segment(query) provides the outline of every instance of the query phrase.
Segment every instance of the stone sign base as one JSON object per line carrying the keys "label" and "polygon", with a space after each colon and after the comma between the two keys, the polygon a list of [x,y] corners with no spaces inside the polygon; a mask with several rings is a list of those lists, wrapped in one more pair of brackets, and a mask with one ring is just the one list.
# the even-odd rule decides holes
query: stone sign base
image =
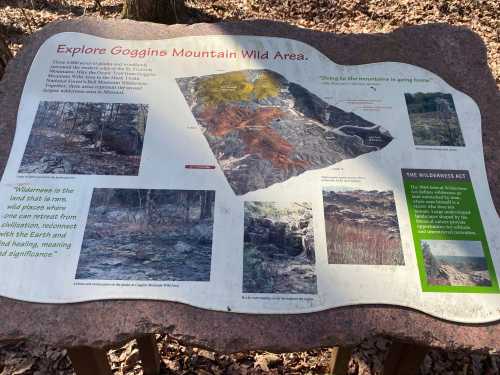
{"label": "stone sign base", "polygon": [[[290,315],[260,315],[225,313],[205,310],[171,302],[155,301],[103,301],[69,304],[35,304],[0,298],[0,341],[24,338],[46,344],[69,347],[82,346],[104,347],[134,337],[152,333],[168,333],[183,342],[227,352],[263,349],[274,351],[293,351],[322,346],[352,346],[371,336],[381,335],[405,342],[451,350],[456,349],[495,351],[500,348],[500,323],[470,325],[445,322],[415,311],[400,307],[380,306],[361,306],[338,308],[317,313]],[[89,18],[82,18],[77,20],[53,23],[33,35],[9,66],[0,87],[2,115],[0,121],[0,166],[5,166],[15,129],[18,106],[26,76],[33,58],[41,44],[53,35],[62,32],[81,32],[112,39],[165,39],[183,36],[221,34],[262,35],[297,39],[315,47],[338,64],[349,65],[391,61],[413,64],[434,72],[454,87],[473,98],[481,109],[484,149],[490,185],[497,209],[500,205],[500,162],[498,158],[498,120],[500,116],[500,96],[487,64],[484,44],[478,36],[465,28],[438,24],[404,28],[388,34],[360,35],[338,35],[307,30],[276,22],[262,21],[168,26],[128,21],[105,21]]]}

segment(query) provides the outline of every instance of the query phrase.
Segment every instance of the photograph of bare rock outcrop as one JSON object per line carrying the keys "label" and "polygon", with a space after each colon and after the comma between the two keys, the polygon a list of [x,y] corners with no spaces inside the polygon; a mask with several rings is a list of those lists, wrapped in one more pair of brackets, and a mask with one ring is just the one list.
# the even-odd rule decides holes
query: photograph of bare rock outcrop
{"label": "photograph of bare rock outcrop", "polygon": [[160,280],[183,281],[210,281],[213,226],[213,215],[215,191],[191,190],[163,190],[94,188],[75,279],[114,280]]}
{"label": "photograph of bare rock outcrop", "polygon": [[317,294],[317,286],[315,270],[315,257],[312,212],[312,207],[310,203],[302,202],[291,203],[269,202],[245,202],[244,211],[244,248],[243,271],[243,293]]}
{"label": "photograph of bare rock outcrop", "polygon": [[60,102],[50,101],[42,101],[39,105],[21,164],[18,173],[57,174],[106,175],[138,175],[148,112],[148,106],[141,104],[119,103]]}
{"label": "photograph of bare rock outcrop", "polygon": [[432,146],[465,146],[454,102],[451,94],[437,92],[435,93],[427,93],[405,94],[405,98],[415,145]]}
{"label": "photograph of bare rock outcrop", "polygon": [[421,240],[420,243],[423,254],[425,270],[428,284],[433,285],[464,286],[491,286],[492,284],[481,242],[477,241],[437,240]]}
{"label": "photograph of bare rock outcrop", "polygon": [[323,198],[328,260],[330,264],[395,265],[404,265],[404,258],[402,250],[399,227],[394,198],[392,191],[364,190],[349,190],[333,187],[323,187]]}
{"label": "photograph of bare rock outcrop", "polygon": [[300,85],[289,81],[282,75],[267,69],[250,69],[218,74],[180,78],[177,82],[210,147],[235,194],[240,195],[279,183],[310,170],[328,167],[338,162],[382,149],[394,139],[382,126],[370,122],[351,112],[347,112],[329,104]]}

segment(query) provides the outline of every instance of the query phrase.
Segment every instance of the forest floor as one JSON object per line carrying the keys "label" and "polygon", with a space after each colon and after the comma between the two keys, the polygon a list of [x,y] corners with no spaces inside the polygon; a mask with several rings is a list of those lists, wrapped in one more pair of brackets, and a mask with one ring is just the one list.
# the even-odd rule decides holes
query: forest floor
{"label": "forest floor", "polygon": [[[205,281],[210,280],[211,241],[212,225],[210,220],[191,222],[171,220],[171,222],[159,225],[145,225],[132,222],[117,222],[113,217],[107,222],[102,219],[105,215],[92,215],[92,209],[88,219],[76,275],[76,279],[111,280],[196,281]],[[203,233],[210,233],[210,241],[203,241],[196,237],[193,229],[197,229]],[[112,211],[114,215],[123,215],[127,213],[125,209]]]}
{"label": "forest floor", "polygon": [[[497,0],[339,0],[334,2],[327,0],[189,0],[191,22],[264,18],[283,21],[300,26],[318,30],[342,33],[358,33],[389,32],[401,26],[440,22],[466,26],[480,35],[487,46],[488,63],[500,88],[500,8]],[[311,350],[306,352],[277,354],[265,352],[251,352],[226,355],[182,345],[169,337],[158,336],[157,341],[162,354],[162,374],[259,374],[263,373],[284,374],[324,374],[327,370],[331,355],[329,348]],[[90,15],[102,18],[120,18],[121,0],[101,0],[102,7],[100,11],[93,8],[93,0],[0,0],[0,31],[7,37],[11,50],[15,54],[32,32],[53,21]],[[65,350],[48,347],[34,347],[24,342],[0,344],[0,374],[56,374],[65,375],[73,373]],[[500,359],[496,356],[458,352],[447,352],[433,350],[425,357],[421,374],[499,374]],[[379,374],[390,341],[381,338],[361,342],[356,348],[350,366],[350,374]],[[109,353],[115,374],[137,374],[141,373],[134,342],[130,342],[124,347]]]}
{"label": "forest floor", "polygon": [[83,136],[83,141],[79,139],[73,140],[67,134],[44,128],[33,129],[18,173],[39,173],[44,174],[57,173],[72,174],[95,175],[126,175],[137,176],[139,172],[140,161],[141,157],[134,155],[126,155],[120,154],[112,150],[101,150],[97,147],[89,147],[94,145],[89,142]]}
{"label": "forest floor", "polygon": [[[319,348],[303,352],[285,353],[278,354],[260,351],[229,354],[216,353],[208,350],[184,345],[170,337],[157,335],[156,340],[161,357],[161,374],[239,375],[286,374],[328,374],[332,353],[332,348]],[[75,375],[65,350],[46,346],[35,346],[25,342],[0,344],[0,375],[43,375],[48,374]],[[460,351],[449,353],[433,349],[425,358],[420,371],[421,375],[433,375],[437,374],[450,375],[460,374],[467,375],[493,375],[499,373],[500,359],[495,356],[489,356],[485,354],[472,354]],[[391,342],[384,338],[379,337],[364,341],[355,348],[349,367],[349,374],[369,375],[382,373],[382,365]],[[108,357],[114,375],[138,375],[143,373],[138,356],[137,342],[134,340],[121,347],[108,351]]]}

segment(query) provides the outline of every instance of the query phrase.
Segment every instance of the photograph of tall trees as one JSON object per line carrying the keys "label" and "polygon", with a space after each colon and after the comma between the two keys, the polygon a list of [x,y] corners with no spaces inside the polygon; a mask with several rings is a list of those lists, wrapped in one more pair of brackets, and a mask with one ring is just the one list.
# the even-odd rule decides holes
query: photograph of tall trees
{"label": "photograph of tall trees", "polygon": [[101,103],[42,101],[39,105],[18,173],[105,175],[138,175],[148,112],[148,106],[143,104],[123,103]]}
{"label": "photograph of tall trees", "polygon": [[93,193],[75,279],[116,280],[161,280],[184,281],[209,281],[210,279],[215,191],[195,190],[164,190],[97,188]]}

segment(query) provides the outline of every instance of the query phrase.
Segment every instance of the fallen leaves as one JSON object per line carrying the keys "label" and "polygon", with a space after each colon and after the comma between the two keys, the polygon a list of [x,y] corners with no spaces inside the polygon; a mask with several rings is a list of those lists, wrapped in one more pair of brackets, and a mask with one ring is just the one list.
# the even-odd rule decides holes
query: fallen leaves
{"label": "fallen leaves", "polygon": [[0,344],[0,375],[43,375],[47,374],[66,375],[73,374],[71,363],[68,358],[66,349],[53,348],[46,346],[34,346],[26,342],[18,341],[17,342],[3,343]]}
{"label": "fallen leaves", "polygon": [[[306,374],[324,374],[329,372],[332,352],[331,348],[316,349],[303,352],[285,353],[275,353],[260,351],[225,354],[214,352],[206,349],[182,345],[176,340],[163,335],[156,335],[157,345],[160,351],[162,361],[160,374],[237,375],[287,374],[291,375]],[[48,374],[63,375],[75,375],[66,350],[45,346],[35,346],[26,342],[0,344],[0,375],[44,375]],[[439,350],[431,350],[424,360],[421,369],[421,375],[446,374],[463,374],[474,375],[487,374],[492,375],[497,374],[500,363],[498,356],[483,354],[472,354],[461,351],[455,352],[446,352]],[[390,347],[391,341],[380,337],[366,340],[354,348],[349,367],[349,375],[376,375],[382,373],[384,360]],[[141,375],[142,371],[136,340],[132,340],[124,345],[108,351],[108,357],[114,375]]]}
{"label": "fallen leaves", "polygon": [[[186,4],[191,8],[190,14],[191,22],[209,22],[221,20],[270,19],[283,21],[302,27],[339,33],[360,33],[389,32],[401,26],[441,22],[468,27],[480,35],[487,46],[488,61],[497,83],[500,88],[500,7],[497,0],[325,0],[219,0],[215,1],[199,0],[186,0]],[[0,31],[7,36],[11,50],[15,52],[20,48],[26,37],[46,24],[58,20],[75,18],[84,15],[91,15],[103,18],[120,18],[122,0],[103,0],[101,11],[94,8],[94,0],[32,0],[25,3],[23,8],[16,6],[5,6],[0,8]]]}
{"label": "fallen leaves", "polygon": [[289,0],[285,1],[277,0],[218,0],[215,7],[213,2],[202,0],[188,0],[188,4],[210,17],[222,20],[227,19],[237,20],[261,18],[284,21],[299,26],[324,31],[340,33],[386,33],[402,26],[441,22],[468,27],[480,35],[487,46],[488,61],[497,83],[500,88],[500,7],[497,0],[477,0],[473,1],[453,0],[304,0]]}
{"label": "fallen leaves", "polygon": [[262,354],[256,354],[255,359],[254,368],[259,368],[269,373],[270,369],[270,368],[274,368],[283,363],[283,360],[277,355],[273,353],[264,353]]}

